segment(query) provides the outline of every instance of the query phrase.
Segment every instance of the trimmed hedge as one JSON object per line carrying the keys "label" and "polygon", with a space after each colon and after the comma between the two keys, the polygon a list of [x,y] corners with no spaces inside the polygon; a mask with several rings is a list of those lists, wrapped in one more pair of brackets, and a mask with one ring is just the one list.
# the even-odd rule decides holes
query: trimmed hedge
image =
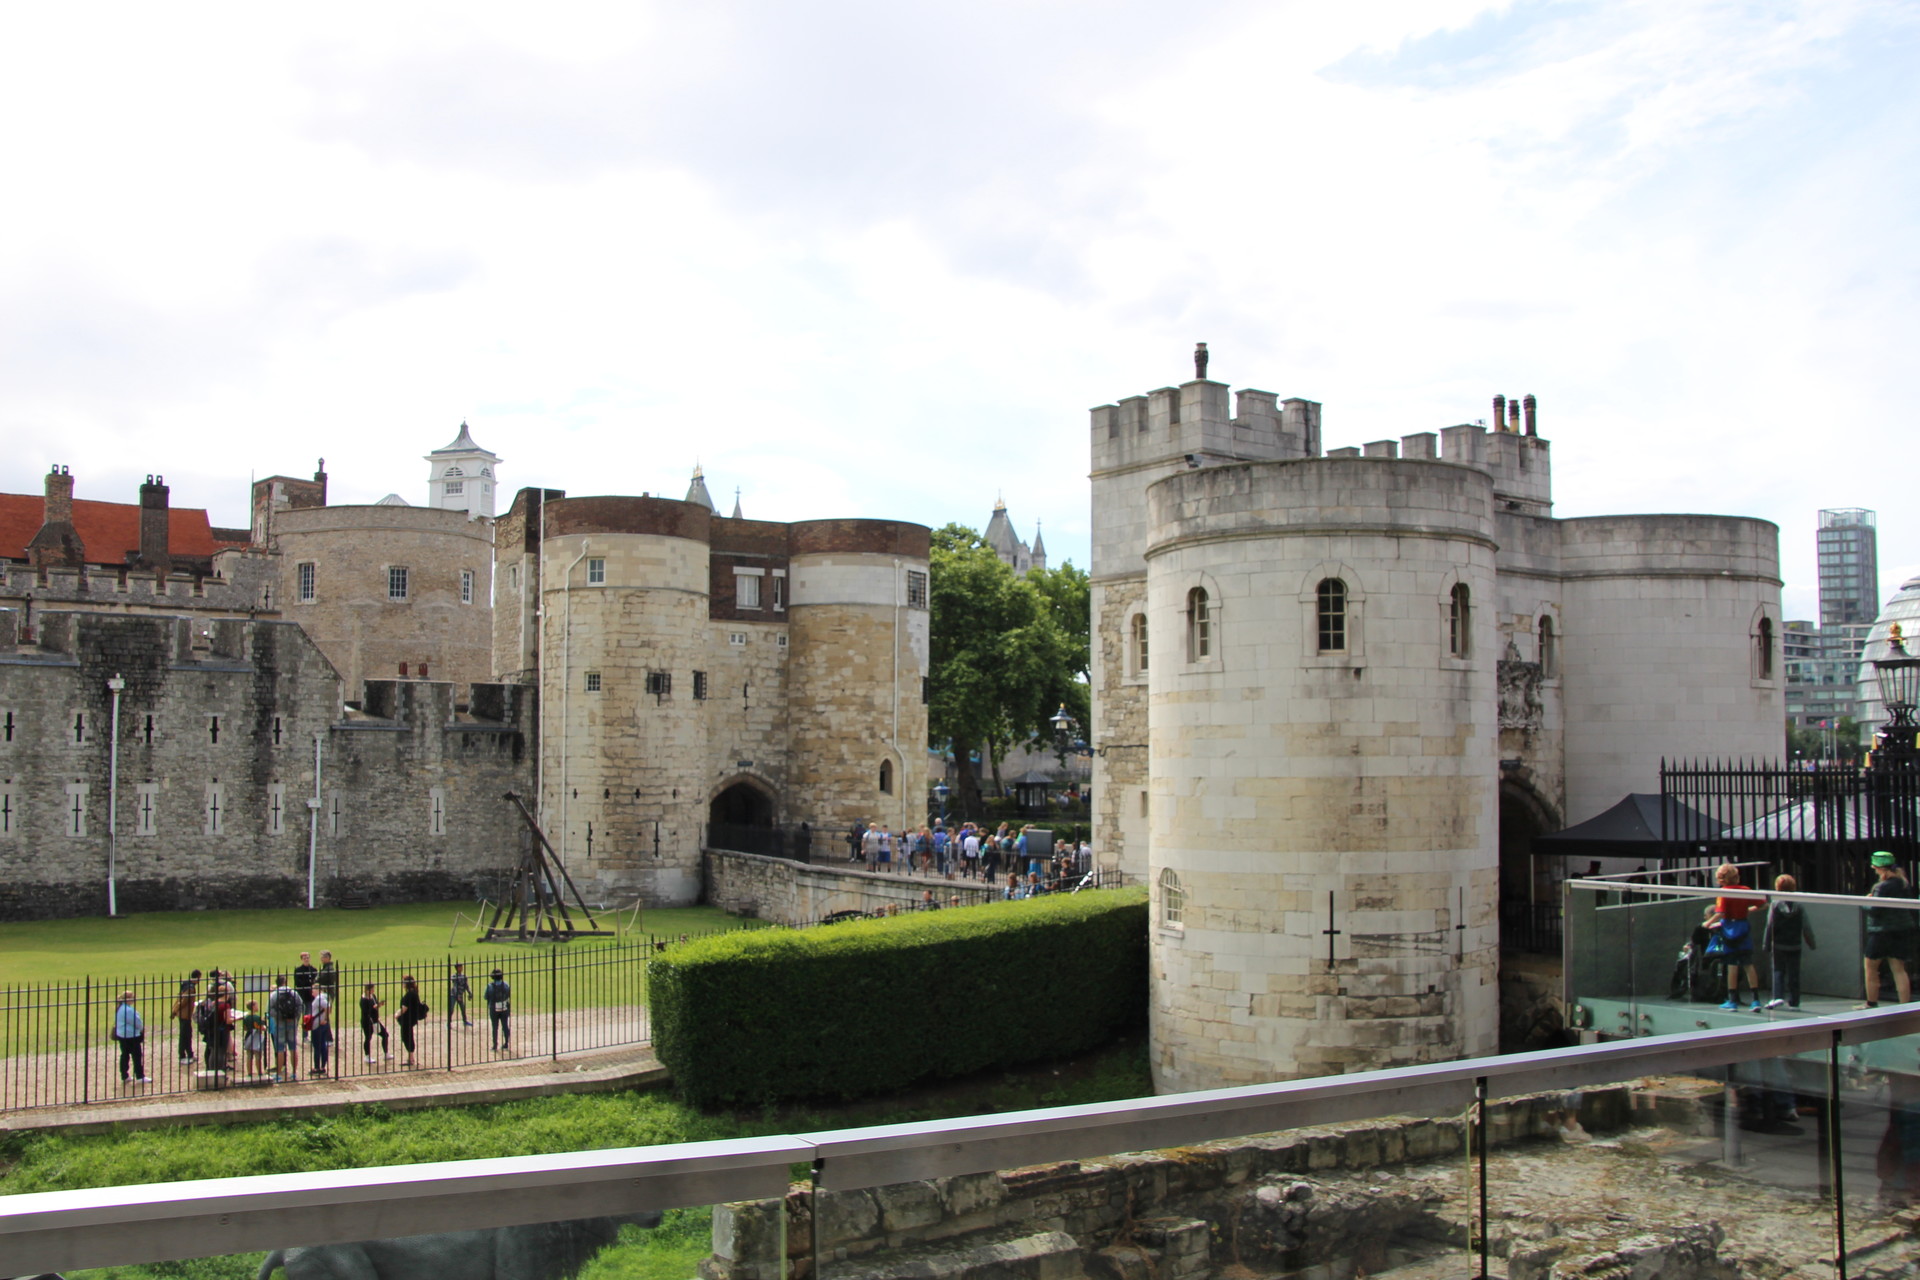
{"label": "trimmed hedge", "polygon": [[844,1100],[896,1091],[916,1083],[1042,1061],[1097,1049],[1144,1022],[1147,1000],[1147,898],[1144,888],[1128,887],[793,930],[773,929],[710,935],[651,962],[650,998],[655,1052],[684,1098],[703,1106],[805,1099]]}

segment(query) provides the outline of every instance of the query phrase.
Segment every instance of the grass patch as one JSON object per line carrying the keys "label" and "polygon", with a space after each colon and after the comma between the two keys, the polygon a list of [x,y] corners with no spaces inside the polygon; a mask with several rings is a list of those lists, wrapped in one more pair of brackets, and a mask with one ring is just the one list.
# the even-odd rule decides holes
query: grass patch
{"label": "grass patch", "polygon": [[[360,911],[284,909],[216,910],[0,923],[0,962],[11,985],[74,981],[89,974],[117,979],[144,975],[181,977],[194,968],[249,972],[291,971],[301,951],[332,950],[338,965],[380,965],[443,960],[451,953],[507,957],[546,951],[555,944],[509,942],[476,944],[475,902],[456,901],[383,906]],[[640,914],[634,936],[674,938],[763,925],[708,907],[647,909]],[[627,939],[584,939],[563,945],[563,953]],[[456,914],[464,914],[469,921],[455,929]],[[612,913],[600,918],[613,928]]]}
{"label": "grass patch", "polygon": [[[327,1118],[222,1126],[180,1127],[90,1135],[12,1134],[0,1139],[0,1194],[323,1169],[338,1169],[671,1143],[905,1122],[1137,1097],[1152,1093],[1144,1040],[1134,1040],[1072,1060],[1018,1071],[998,1071],[932,1088],[851,1105],[703,1113],[661,1091],[569,1095],[486,1106],[397,1113],[370,1105]],[[628,1230],[581,1273],[584,1280],[686,1280],[710,1249],[711,1210],[700,1206],[671,1211],[659,1230]],[[263,1254],[68,1273],[98,1280],[253,1280]]]}

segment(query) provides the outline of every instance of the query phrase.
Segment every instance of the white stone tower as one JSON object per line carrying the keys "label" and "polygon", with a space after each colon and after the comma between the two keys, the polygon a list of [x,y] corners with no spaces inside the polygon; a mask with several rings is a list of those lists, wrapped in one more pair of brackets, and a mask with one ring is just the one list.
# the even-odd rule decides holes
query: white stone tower
{"label": "white stone tower", "polygon": [[431,467],[427,507],[439,509],[465,510],[471,517],[492,518],[495,514],[496,469],[500,460],[497,455],[477,445],[472,438],[467,424],[462,421],[457,439],[425,456]]}

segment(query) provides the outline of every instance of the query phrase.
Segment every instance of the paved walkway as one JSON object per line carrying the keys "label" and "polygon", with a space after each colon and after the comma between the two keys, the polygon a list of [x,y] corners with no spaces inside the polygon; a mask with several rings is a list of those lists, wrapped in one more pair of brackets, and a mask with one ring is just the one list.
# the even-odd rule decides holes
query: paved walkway
{"label": "paved walkway", "polygon": [[221,1123],[328,1114],[355,1105],[376,1104],[398,1109],[483,1104],[564,1093],[642,1088],[665,1084],[670,1078],[645,1044],[554,1058],[528,1058],[455,1070],[402,1071],[342,1079],[312,1079],[287,1085],[245,1084],[221,1090],[141,1098],[131,1088],[124,1098],[87,1104],[14,1111],[0,1114],[0,1132],[60,1131],[82,1133],[178,1124]]}

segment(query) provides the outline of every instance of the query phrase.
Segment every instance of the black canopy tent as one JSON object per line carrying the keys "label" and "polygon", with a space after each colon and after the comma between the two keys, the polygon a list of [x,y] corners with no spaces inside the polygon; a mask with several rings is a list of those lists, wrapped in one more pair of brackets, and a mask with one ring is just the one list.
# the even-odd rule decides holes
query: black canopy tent
{"label": "black canopy tent", "polygon": [[1673,798],[1654,794],[1632,793],[1602,813],[1560,831],[1537,837],[1533,842],[1533,855],[1575,858],[1628,858],[1643,864],[1667,856],[1698,857],[1701,846],[1716,841],[1725,829],[1725,824]]}

